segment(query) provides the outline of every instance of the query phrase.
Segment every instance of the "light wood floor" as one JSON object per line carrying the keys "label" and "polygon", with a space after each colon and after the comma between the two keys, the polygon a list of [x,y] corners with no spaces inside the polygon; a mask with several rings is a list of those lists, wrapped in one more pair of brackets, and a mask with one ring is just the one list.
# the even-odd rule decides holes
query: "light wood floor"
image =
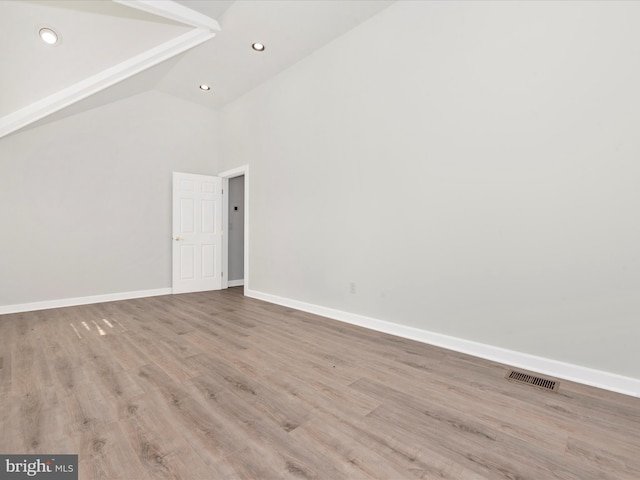
{"label": "light wood floor", "polygon": [[240,288],[219,292],[177,295],[0,316],[0,453],[79,453],[81,480],[216,479],[488,479],[631,479],[640,480],[640,400],[563,381],[557,394],[506,382],[504,366],[243,297]]}

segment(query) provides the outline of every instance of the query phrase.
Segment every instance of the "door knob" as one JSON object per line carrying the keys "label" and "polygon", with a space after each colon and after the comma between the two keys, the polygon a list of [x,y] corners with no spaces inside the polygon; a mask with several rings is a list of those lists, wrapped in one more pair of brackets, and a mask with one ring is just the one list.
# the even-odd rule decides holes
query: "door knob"
{"label": "door knob", "polygon": [[180,241],[184,239],[180,237],[175,237],[175,241]]}

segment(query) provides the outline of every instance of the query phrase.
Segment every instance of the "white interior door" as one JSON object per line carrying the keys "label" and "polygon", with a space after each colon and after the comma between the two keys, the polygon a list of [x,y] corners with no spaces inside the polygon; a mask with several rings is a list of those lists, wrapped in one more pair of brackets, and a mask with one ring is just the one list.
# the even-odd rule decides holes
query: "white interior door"
{"label": "white interior door", "polygon": [[222,289],[222,182],[220,177],[173,172],[173,293],[182,293]]}

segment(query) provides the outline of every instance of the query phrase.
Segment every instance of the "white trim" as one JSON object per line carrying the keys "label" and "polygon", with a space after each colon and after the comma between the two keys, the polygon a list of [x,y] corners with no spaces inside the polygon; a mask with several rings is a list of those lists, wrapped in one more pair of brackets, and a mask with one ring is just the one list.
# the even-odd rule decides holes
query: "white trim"
{"label": "white trim", "polygon": [[[117,1],[122,5],[151,12],[156,15],[178,21],[195,28],[190,31],[76,83],[10,114],[0,118],[0,138],[83,99],[196,46],[214,37],[214,30],[221,30],[216,21],[172,1],[134,0]],[[205,22],[202,17],[210,19]]]}
{"label": "white trim", "polygon": [[218,31],[221,29],[219,23],[214,19],[174,1],[160,0],[112,0],[113,2],[158,16],[166,18],[195,27],[204,28]]}
{"label": "white trim", "polygon": [[8,314],[32,311],[91,304],[132,299],[172,294],[171,288],[162,288],[158,289],[135,291],[89,296],[37,302],[31,303],[0,306],[0,314]]}
{"label": "white trim", "polygon": [[640,397],[640,379],[633,378],[515,351],[403,325],[295,300],[244,288],[246,296],[289,307],[385,333],[414,340],[531,371],[636,397]]}
{"label": "white trim", "polygon": [[[244,175],[244,285],[244,293],[246,296],[249,288],[249,247],[249,214],[250,210],[249,205],[249,165],[245,165],[225,171],[218,174],[218,176],[224,179],[228,179],[238,177]],[[224,268],[228,268],[228,248],[223,248],[223,264]],[[223,195],[223,206],[226,202],[228,206],[228,183]],[[226,276],[223,282],[227,280],[227,286],[230,286]],[[228,223],[228,216],[226,221]]]}
{"label": "white trim", "polygon": [[244,286],[244,279],[240,279],[238,280],[229,280],[228,283],[228,287],[231,287]]}
{"label": "white trim", "polygon": [[223,172],[218,174],[218,176],[226,178],[233,178],[245,175],[248,170],[249,166],[248,165],[244,165],[244,166],[234,168]]}

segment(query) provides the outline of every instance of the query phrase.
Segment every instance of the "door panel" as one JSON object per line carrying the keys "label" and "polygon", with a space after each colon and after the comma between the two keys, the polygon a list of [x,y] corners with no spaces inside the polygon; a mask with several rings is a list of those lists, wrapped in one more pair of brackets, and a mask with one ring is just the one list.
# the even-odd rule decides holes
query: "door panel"
{"label": "door panel", "polygon": [[221,255],[222,225],[222,208],[221,179],[217,177],[173,172],[173,293],[181,293],[221,289],[222,285]]}

